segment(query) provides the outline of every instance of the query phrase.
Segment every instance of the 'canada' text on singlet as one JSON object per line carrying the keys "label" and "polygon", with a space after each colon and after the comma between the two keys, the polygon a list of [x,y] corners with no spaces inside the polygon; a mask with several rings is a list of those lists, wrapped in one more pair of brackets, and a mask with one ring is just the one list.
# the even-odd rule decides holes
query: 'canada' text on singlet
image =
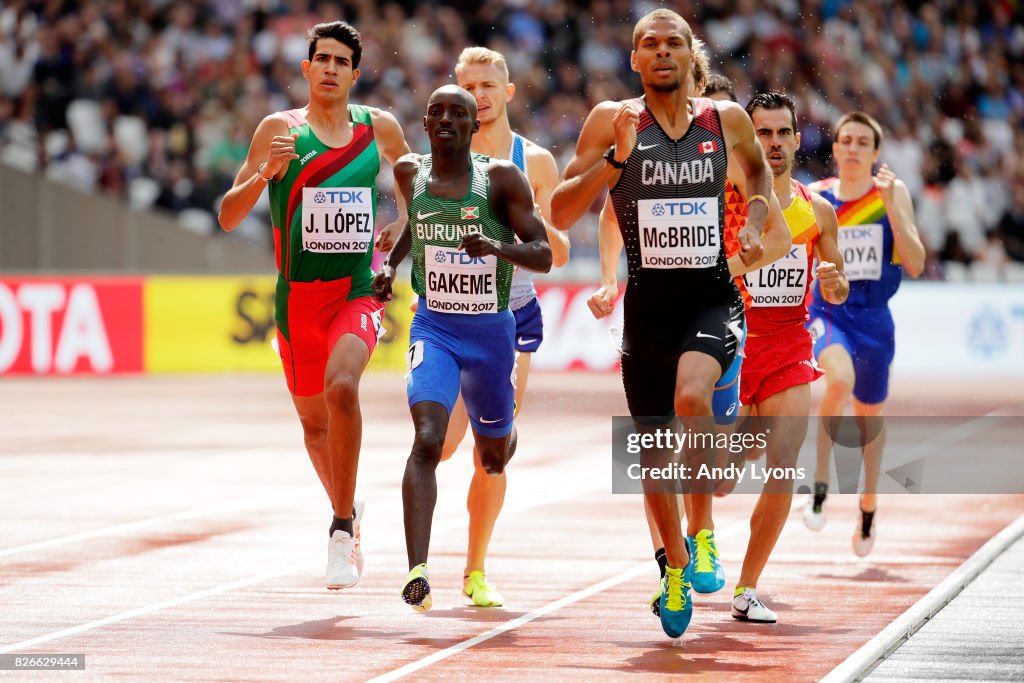
{"label": "'canada' text on singlet", "polygon": [[700,98],[691,100],[693,117],[685,134],[679,139],[673,139],[663,130],[643,99],[635,101],[642,109],[637,127],[636,143],[619,178],[611,190],[611,196],[626,250],[631,298],[646,290],[648,297],[665,291],[700,292],[702,301],[738,301],[738,291],[729,273],[723,244],[724,192],[728,161],[727,148],[721,121],[713,101]]}

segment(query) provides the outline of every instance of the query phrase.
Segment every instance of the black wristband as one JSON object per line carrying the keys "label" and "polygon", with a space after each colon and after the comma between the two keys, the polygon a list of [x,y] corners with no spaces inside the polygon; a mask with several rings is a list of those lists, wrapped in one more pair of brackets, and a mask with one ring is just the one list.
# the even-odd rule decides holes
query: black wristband
{"label": "black wristband", "polygon": [[614,145],[611,145],[604,154],[604,159],[613,167],[620,170],[626,167],[628,161],[624,160],[620,162],[616,160],[614,156],[616,149]]}

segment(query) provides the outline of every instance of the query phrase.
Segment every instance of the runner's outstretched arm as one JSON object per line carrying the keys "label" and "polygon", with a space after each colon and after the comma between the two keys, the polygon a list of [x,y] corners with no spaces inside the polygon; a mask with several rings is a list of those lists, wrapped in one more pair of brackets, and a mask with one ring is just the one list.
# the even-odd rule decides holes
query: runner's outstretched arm
{"label": "runner's outstretched arm", "polygon": [[[411,153],[399,123],[391,113],[377,109],[370,109],[374,128],[374,136],[381,154],[393,166],[404,156]],[[375,242],[375,248],[383,253],[391,250],[402,231],[408,219],[405,197],[402,192],[396,192],[397,217],[395,221],[382,228]]]}
{"label": "runner's outstretched arm", "polygon": [[[392,299],[392,287],[396,271],[398,266],[408,254],[411,248],[411,230],[407,219],[401,233],[380,269],[373,279],[372,286],[375,295],[379,301],[386,302]],[[416,154],[407,154],[398,160],[394,168],[396,195],[402,198],[404,206],[408,206],[411,190],[412,180],[419,169],[420,155]]]}
{"label": "runner's outstretched arm", "polygon": [[913,278],[919,277],[924,270],[926,253],[918,233],[912,202],[907,186],[893,174],[886,164],[883,164],[873,179],[881,194],[892,228],[895,251],[904,270]]}
{"label": "runner's outstretched arm", "polygon": [[[738,239],[740,244],[739,259],[744,267],[738,274],[750,271],[779,259],[787,253],[791,245],[791,237],[780,207],[773,193],[772,174],[760,145],[757,141],[751,120],[744,109],[732,102],[718,102],[718,107],[724,130],[724,136],[731,146],[728,151],[745,177],[745,195],[748,201],[746,225],[739,231]],[[772,240],[766,244],[762,243],[761,236],[767,224]],[[759,195],[764,201],[756,200]]]}
{"label": "runner's outstretched arm", "polygon": [[815,249],[819,262],[815,275],[818,279],[825,300],[833,304],[843,304],[849,295],[849,284],[844,271],[844,260],[838,245],[838,219],[834,208],[831,203],[816,193],[812,193],[812,202],[816,222],[819,227],[819,238]]}
{"label": "runner's outstretched arm", "polygon": [[559,230],[551,223],[551,198],[554,190],[558,183],[558,174],[557,165],[553,156],[549,151],[538,148],[531,158],[529,169],[534,178],[535,194],[535,204],[543,222],[548,240],[552,253],[552,265],[556,268],[563,266],[568,262],[570,253],[570,242],[567,233]]}
{"label": "runner's outstretched arm", "polygon": [[601,283],[599,289],[587,299],[587,304],[596,319],[605,318],[613,312],[618,293],[617,280],[617,270],[624,243],[610,197],[606,201],[599,215],[599,251],[601,275]]}
{"label": "runner's outstretched arm", "polygon": [[619,177],[621,171],[602,158],[609,146],[615,145],[614,158],[618,163],[626,160],[633,150],[636,138],[636,127],[640,113],[634,105],[606,100],[593,109],[585,122],[578,141],[574,157],[567,166],[551,200],[552,222],[558,230],[567,230],[584,215],[603,189]]}
{"label": "runner's outstretched arm", "polygon": [[219,225],[226,231],[231,231],[239,225],[253,208],[270,180],[277,177],[282,169],[286,168],[290,160],[299,158],[295,151],[295,141],[297,134],[288,134],[288,125],[279,114],[273,114],[263,119],[254,133],[246,159],[237,174],[232,187],[223,197],[218,216]]}

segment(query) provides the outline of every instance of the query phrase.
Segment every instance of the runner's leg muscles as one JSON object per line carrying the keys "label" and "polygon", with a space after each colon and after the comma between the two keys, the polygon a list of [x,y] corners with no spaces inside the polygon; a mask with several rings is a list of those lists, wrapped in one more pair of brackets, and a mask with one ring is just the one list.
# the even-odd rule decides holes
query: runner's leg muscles
{"label": "runner's leg muscles", "polygon": [[[755,587],[786,522],[791,507],[793,494],[793,481],[788,479],[773,479],[765,483],[750,520],[751,533],[743,564],[738,585]],[[807,420],[799,416],[808,414],[810,409],[810,384],[802,384],[789,388],[762,401],[756,408],[762,417],[781,416],[781,419],[770,420],[771,431],[766,438],[766,463],[769,468],[795,467],[798,454],[806,436]]]}
{"label": "runner's leg muscles", "polygon": [[315,470],[334,508],[334,500],[330,461],[328,450],[328,414],[323,392],[313,396],[292,396],[303,430],[305,446]]}
{"label": "runner's leg muscles", "polygon": [[815,481],[826,483],[830,481],[830,458],[833,446],[833,442],[826,428],[827,420],[832,417],[843,415],[845,407],[851,396],[855,379],[853,363],[849,353],[845,347],[839,344],[832,344],[821,351],[817,363],[826,372],[824,377],[826,388],[820,403],[818,414],[823,418],[819,424],[816,441],[817,455]]}
{"label": "runner's leg muscles", "polygon": [[353,334],[343,334],[335,345],[328,359],[326,368],[324,397],[329,417],[328,424],[328,450],[330,458],[332,487],[334,494],[335,517],[350,518],[352,514],[362,430],[362,420],[359,402],[359,384],[362,373],[369,359],[370,352],[365,341]]}
{"label": "runner's leg muscles", "polygon": [[410,569],[427,561],[433,514],[437,495],[436,468],[440,461],[448,420],[448,412],[444,405],[433,401],[420,401],[413,405],[411,410],[415,431],[415,438],[410,456],[407,461],[402,487],[407,550]]}
{"label": "runner's leg muscles", "polygon": [[[715,434],[715,428],[711,413],[711,405],[714,386],[723,372],[717,359],[705,353],[692,351],[681,354],[678,364],[674,402],[675,411],[686,431],[695,434]],[[689,494],[692,513],[687,521],[687,535],[695,535],[702,529],[714,530],[712,515],[712,482],[698,482],[704,485],[700,493]],[[688,463],[695,473],[700,463],[714,464],[713,449],[701,448],[687,449]]]}

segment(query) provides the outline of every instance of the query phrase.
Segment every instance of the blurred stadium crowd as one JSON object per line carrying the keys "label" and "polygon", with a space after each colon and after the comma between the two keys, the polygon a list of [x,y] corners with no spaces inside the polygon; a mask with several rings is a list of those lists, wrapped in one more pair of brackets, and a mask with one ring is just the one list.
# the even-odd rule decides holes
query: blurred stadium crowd
{"label": "blurred stadium crowd", "polygon": [[[480,43],[505,53],[518,92],[509,109],[513,127],[553,151],[562,169],[571,156],[583,118],[597,101],[635,96],[640,84],[628,65],[634,19],[659,5],[641,0],[469,0],[449,2],[311,2],[307,0],[0,0],[0,163],[39,173],[83,189],[118,196],[136,207],[173,211],[192,229],[214,232],[216,204],[243,160],[254,126],[269,112],[304,105],[308,93],[298,65],[306,56],[305,29],[320,21],[344,18],[361,30],[365,46],[360,79],[351,99],[391,110],[403,124],[413,150],[426,151],[421,119],[425,99],[436,86],[453,80],[452,68],[463,46]],[[963,277],[979,272],[999,275],[1007,262],[1024,261],[1024,3],[1007,0],[707,0],[670,3],[708,44],[714,69],[734,80],[741,103],[758,90],[781,89],[796,96],[802,136],[799,179],[808,180],[830,175],[831,125],[845,110],[860,109],[880,119],[887,131],[882,157],[910,188],[929,255],[928,277]],[[573,229],[572,274],[594,279],[596,251],[596,213]],[[255,240],[269,242],[266,207],[254,211],[243,231]],[[390,196],[390,174],[381,174],[381,191]]]}

